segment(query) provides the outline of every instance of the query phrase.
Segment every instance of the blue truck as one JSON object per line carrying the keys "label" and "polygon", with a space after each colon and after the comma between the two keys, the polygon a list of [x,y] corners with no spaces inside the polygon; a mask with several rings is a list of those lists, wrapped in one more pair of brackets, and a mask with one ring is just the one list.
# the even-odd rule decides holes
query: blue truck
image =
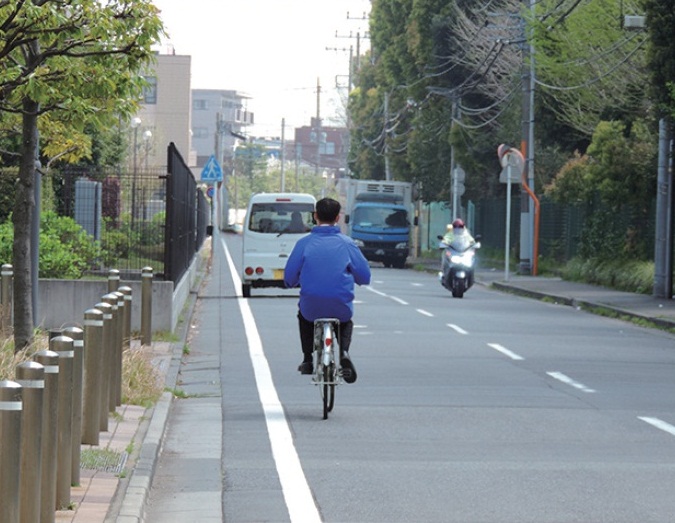
{"label": "blue truck", "polygon": [[414,214],[412,195],[412,184],[407,182],[349,179],[345,178],[338,181],[338,191],[343,214],[341,223],[344,233],[354,239],[368,261],[382,262],[385,267],[403,268],[410,251],[412,234],[412,226],[417,223]]}

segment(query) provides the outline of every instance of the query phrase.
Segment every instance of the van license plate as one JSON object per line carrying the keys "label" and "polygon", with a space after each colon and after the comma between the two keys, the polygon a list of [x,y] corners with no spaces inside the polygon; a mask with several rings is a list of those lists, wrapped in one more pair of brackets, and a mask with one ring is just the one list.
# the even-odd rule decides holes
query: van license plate
{"label": "van license plate", "polygon": [[274,273],[273,271],[275,281],[276,280],[283,280],[284,278],[284,270],[282,269],[274,269]]}

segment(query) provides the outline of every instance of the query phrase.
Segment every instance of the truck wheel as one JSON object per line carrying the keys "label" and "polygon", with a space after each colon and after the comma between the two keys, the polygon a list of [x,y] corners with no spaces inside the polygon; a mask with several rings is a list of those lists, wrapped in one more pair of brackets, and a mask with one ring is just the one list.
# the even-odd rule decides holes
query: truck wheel
{"label": "truck wheel", "polygon": [[251,296],[251,284],[242,284],[242,294],[244,298],[250,298]]}
{"label": "truck wheel", "polygon": [[392,262],[392,265],[394,268],[403,269],[405,268],[405,259],[400,259]]}

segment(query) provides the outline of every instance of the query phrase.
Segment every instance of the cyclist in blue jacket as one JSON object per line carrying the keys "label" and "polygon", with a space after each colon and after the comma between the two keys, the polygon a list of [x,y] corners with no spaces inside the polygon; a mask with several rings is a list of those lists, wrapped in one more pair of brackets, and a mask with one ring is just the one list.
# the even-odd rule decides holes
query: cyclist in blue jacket
{"label": "cyclist in blue jacket", "polygon": [[303,374],[311,374],[313,370],[313,323],[315,319],[330,317],[340,319],[338,339],[341,350],[341,365],[345,382],[352,383],[356,380],[356,371],[348,353],[351,340],[353,325],[352,319],[353,312],[354,284],[365,285],[370,283],[370,268],[367,261],[352,239],[340,232],[340,228],[336,224],[340,211],[340,203],[333,199],[324,198],[316,202],[314,217],[317,225],[312,228],[310,234],[300,239],[296,244],[287,261],[284,277],[286,287],[300,286],[299,308],[298,317],[303,360],[298,369]]}

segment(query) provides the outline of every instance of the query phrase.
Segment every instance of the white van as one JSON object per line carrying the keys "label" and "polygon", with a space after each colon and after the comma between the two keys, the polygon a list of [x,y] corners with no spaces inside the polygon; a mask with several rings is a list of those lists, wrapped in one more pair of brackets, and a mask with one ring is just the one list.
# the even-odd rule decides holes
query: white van
{"label": "white van", "polygon": [[243,229],[242,284],[242,295],[247,298],[251,296],[251,288],[274,287],[284,288],[284,269],[288,258],[296,242],[310,231],[313,225],[313,213],[316,201],[312,195],[300,193],[260,193],[252,196],[248,205]]}

